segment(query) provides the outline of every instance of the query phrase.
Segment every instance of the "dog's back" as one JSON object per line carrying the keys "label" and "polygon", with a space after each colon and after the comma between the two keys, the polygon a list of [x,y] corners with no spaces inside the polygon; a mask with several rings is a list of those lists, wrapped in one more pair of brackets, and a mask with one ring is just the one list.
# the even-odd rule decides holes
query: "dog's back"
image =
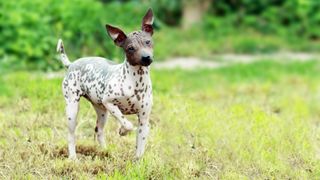
{"label": "dog's back", "polygon": [[69,96],[74,96],[77,98],[70,98],[79,100],[79,96],[85,97],[94,104],[100,104],[102,100],[104,93],[106,89],[106,85],[112,74],[119,69],[120,65],[113,62],[104,58],[98,57],[85,57],[77,60],[69,64],[65,77],[63,81],[63,91],[65,96]]}

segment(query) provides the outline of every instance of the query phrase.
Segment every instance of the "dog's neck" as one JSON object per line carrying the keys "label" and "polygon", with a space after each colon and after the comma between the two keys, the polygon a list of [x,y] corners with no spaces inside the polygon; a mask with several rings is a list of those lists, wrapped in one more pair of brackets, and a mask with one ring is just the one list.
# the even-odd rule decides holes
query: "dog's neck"
{"label": "dog's neck", "polygon": [[149,78],[149,75],[150,67],[148,66],[134,65],[136,66],[131,65],[128,61],[125,60],[124,64],[123,62],[123,66],[125,74],[129,72],[129,76],[130,75],[134,77],[143,76],[148,76]]}

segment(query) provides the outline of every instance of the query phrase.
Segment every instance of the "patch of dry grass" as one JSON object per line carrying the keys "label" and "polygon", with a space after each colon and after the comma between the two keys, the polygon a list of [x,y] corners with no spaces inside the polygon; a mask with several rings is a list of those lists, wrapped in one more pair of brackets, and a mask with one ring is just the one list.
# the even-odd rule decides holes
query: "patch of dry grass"
{"label": "patch of dry grass", "polygon": [[[61,93],[61,79],[45,79],[42,73],[16,73],[2,76],[0,92],[0,179],[14,178],[19,179],[89,178],[128,179],[250,179],[314,179],[320,176],[319,154],[320,150],[319,134],[320,114],[319,76],[320,64],[316,62],[309,62],[284,64],[272,62],[258,62],[250,65],[237,65],[215,70],[181,71],[154,71],[152,75],[154,86],[154,107],[151,118],[151,132],[145,155],[141,161],[134,162],[135,132],[121,138],[117,133],[117,124],[114,118],[110,118],[105,130],[108,147],[102,150],[94,140],[95,113],[89,103],[82,99],[76,132],[78,161],[67,160],[66,123],[64,115],[64,102]],[[128,117],[135,123],[135,116]]]}

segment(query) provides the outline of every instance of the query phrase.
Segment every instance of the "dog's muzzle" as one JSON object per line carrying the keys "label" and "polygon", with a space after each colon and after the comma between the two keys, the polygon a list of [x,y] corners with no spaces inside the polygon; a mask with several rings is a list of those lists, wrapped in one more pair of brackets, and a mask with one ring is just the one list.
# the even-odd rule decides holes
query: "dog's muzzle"
{"label": "dog's muzzle", "polygon": [[149,56],[143,56],[141,59],[141,65],[144,66],[149,66],[153,61],[151,57]]}

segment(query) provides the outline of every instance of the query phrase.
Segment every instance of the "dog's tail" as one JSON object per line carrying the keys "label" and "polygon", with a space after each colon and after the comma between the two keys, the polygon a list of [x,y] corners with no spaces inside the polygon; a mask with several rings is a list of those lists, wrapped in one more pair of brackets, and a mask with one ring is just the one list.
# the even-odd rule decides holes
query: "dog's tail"
{"label": "dog's tail", "polygon": [[65,67],[68,68],[71,64],[71,63],[68,58],[66,52],[65,54],[65,50],[62,39],[59,39],[58,41],[57,48],[57,52],[60,53],[60,59]]}

